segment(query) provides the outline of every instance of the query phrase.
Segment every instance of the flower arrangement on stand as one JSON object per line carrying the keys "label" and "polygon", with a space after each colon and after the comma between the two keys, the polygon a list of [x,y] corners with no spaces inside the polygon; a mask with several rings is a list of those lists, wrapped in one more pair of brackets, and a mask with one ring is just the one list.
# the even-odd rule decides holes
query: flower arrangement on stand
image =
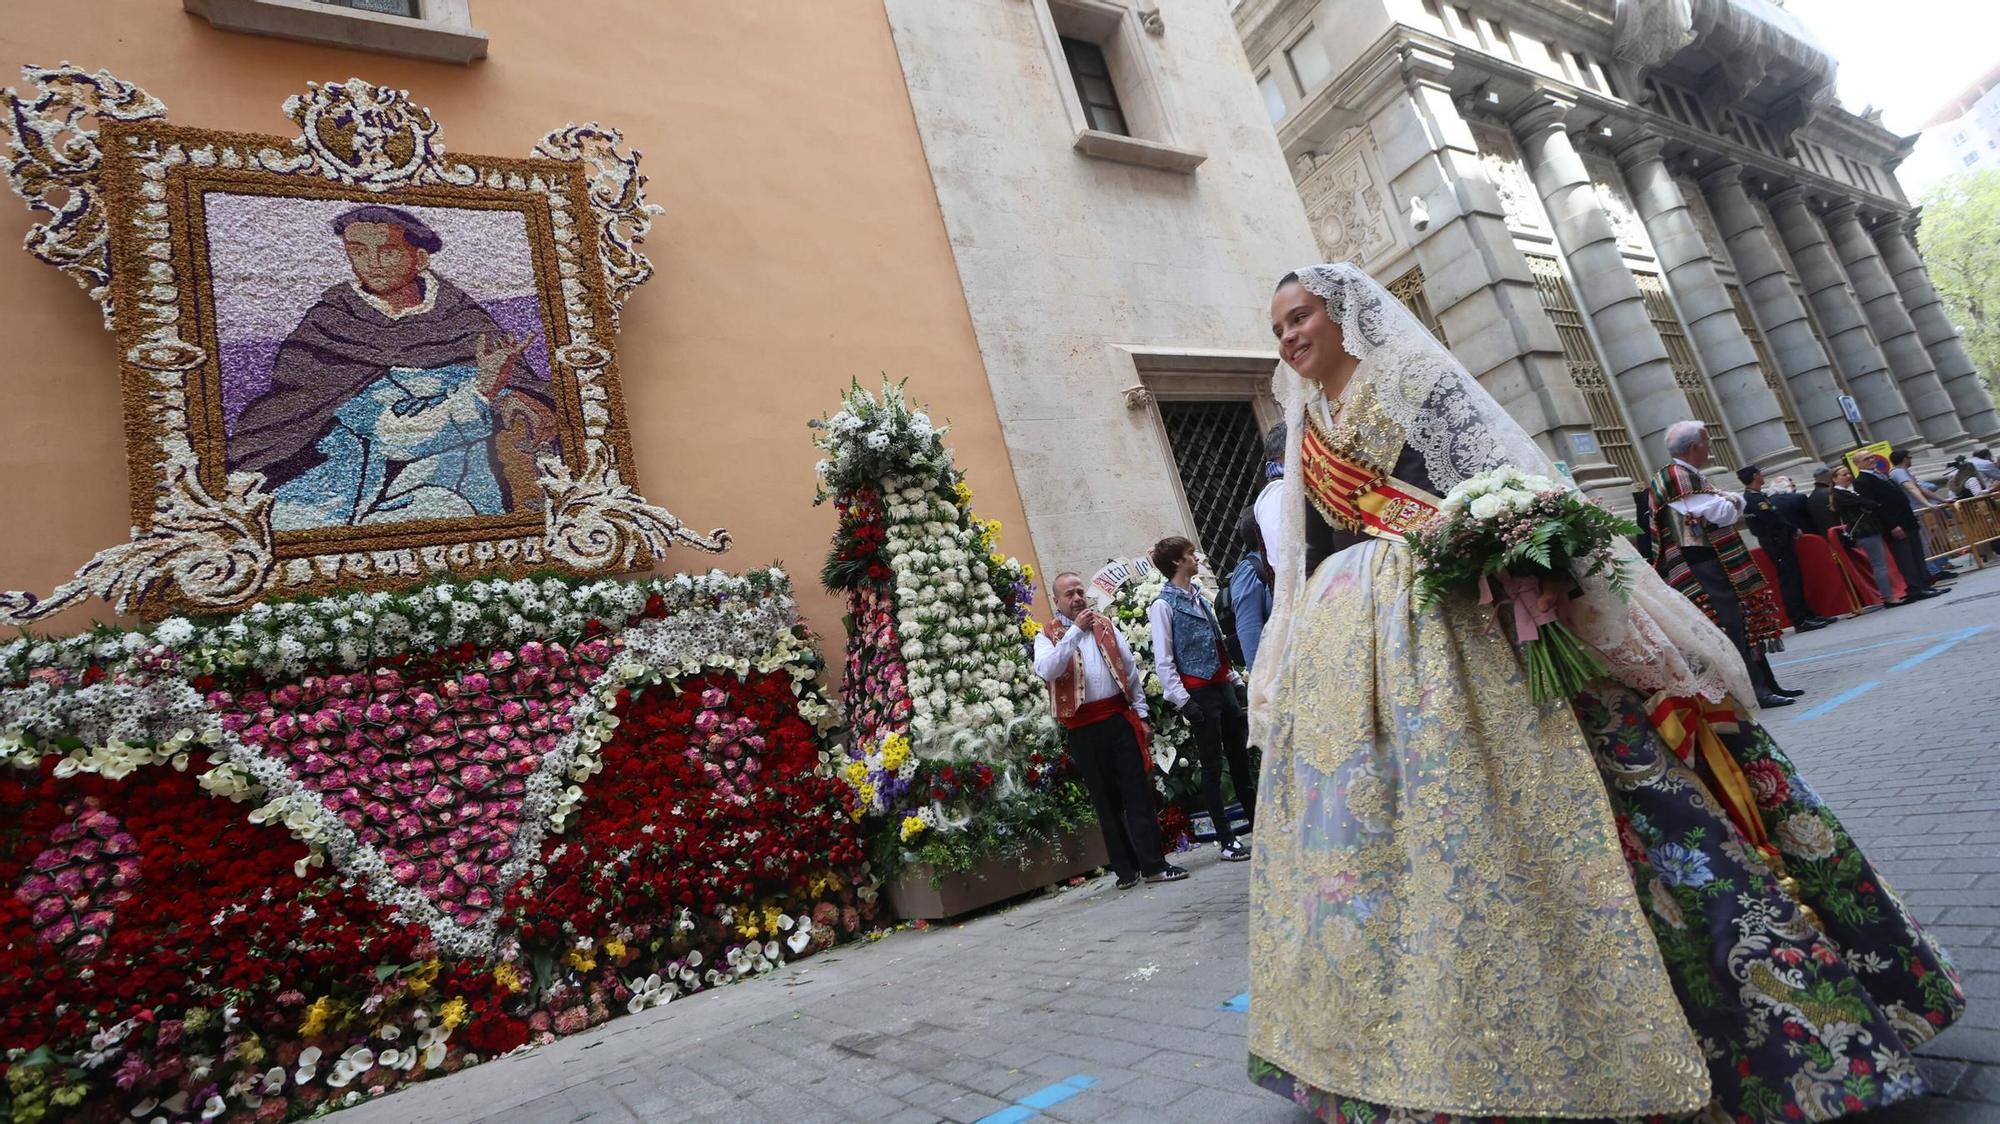
{"label": "flower arrangement on stand", "polygon": [[0,1119],[279,1120],[300,1117],[782,964],[870,927],[876,904],[844,784],[825,770],[821,745],[836,711],[815,685],[820,662],[780,570],[626,582],[543,579],[432,584],[404,593],[345,594],[255,606],[237,616],[0,645]]}
{"label": "flower arrangement on stand", "polygon": [[973,514],[970,485],[955,465],[942,428],[909,402],[901,385],[885,384],[878,395],[854,383],[833,415],[810,422],[824,456],[817,466],[820,501],[833,500],[842,519],[821,578],[848,601],[849,646],[842,692],[850,718],[844,779],[850,788],[850,816],[868,825],[877,872],[887,880],[908,863],[928,863],[934,871],[963,871],[995,853],[1017,853],[1091,822],[1087,796],[1072,772],[1031,662],[1033,569],[999,550],[1000,524]]}

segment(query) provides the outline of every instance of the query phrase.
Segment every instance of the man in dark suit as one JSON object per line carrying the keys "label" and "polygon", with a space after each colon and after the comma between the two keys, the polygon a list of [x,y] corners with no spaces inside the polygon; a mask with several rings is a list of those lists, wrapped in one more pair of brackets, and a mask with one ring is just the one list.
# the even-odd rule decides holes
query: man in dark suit
{"label": "man in dark suit", "polygon": [[1771,560],[1786,613],[1798,632],[1802,633],[1824,628],[1832,621],[1814,615],[1805,602],[1803,576],[1800,570],[1794,542],[1798,529],[1781,516],[1771,496],[1765,492],[1765,477],[1759,466],[1752,464],[1739,469],[1738,475],[1745,487],[1743,519]]}
{"label": "man in dark suit", "polygon": [[1862,454],[1856,458],[1863,470],[1855,479],[1854,490],[1862,498],[1875,505],[1884,524],[1889,550],[1903,576],[1912,598],[1933,596],[1943,591],[1933,580],[1923,560],[1921,525],[1908,494],[1889,477],[1889,464],[1884,458],[1873,454]]}
{"label": "man in dark suit", "polygon": [[1816,468],[1813,473],[1814,486],[1807,499],[1807,508],[1813,532],[1822,535],[1828,534],[1839,522],[1832,508],[1832,485],[1835,471],[1830,467],[1822,465]]}

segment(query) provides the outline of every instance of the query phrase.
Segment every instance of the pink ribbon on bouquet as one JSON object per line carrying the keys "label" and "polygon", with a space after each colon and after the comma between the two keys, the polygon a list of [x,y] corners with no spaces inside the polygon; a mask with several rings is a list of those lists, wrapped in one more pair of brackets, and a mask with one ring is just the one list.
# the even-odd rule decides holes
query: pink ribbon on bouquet
{"label": "pink ribbon on bouquet", "polygon": [[[1548,590],[1542,578],[1503,573],[1493,576],[1501,587],[1502,597],[1513,604],[1516,635],[1519,642],[1526,643],[1537,638],[1540,626],[1558,621],[1562,599],[1559,593]],[[1480,603],[1484,605],[1493,603],[1492,583],[1482,581]]]}

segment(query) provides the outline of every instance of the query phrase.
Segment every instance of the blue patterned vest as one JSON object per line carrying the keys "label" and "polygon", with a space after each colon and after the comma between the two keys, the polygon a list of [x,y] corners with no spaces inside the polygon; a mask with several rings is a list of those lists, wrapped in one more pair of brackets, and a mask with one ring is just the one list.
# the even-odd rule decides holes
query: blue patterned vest
{"label": "blue patterned vest", "polygon": [[1180,675],[1213,680],[1222,675],[1219,628],[1206,600],[1169,582],[1162,588],[1160,599],[1166,602],[1172,613],[1172,641],[1174,664]]}

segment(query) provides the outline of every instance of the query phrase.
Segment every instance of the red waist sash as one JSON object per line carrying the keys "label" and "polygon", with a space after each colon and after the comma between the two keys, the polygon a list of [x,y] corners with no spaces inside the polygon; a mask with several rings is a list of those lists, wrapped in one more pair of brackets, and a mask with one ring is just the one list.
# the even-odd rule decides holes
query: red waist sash
{"label": "red waist sash", "polygon": [[1149,739],[1144,723],[1130,706],[1129,701],[1120,694],[1080,704],[1074,714],[1060,720],[1067,729],[1079,729],[1121,715],[1130,726],[1142,754],[1142,771],[1150,765]]}

